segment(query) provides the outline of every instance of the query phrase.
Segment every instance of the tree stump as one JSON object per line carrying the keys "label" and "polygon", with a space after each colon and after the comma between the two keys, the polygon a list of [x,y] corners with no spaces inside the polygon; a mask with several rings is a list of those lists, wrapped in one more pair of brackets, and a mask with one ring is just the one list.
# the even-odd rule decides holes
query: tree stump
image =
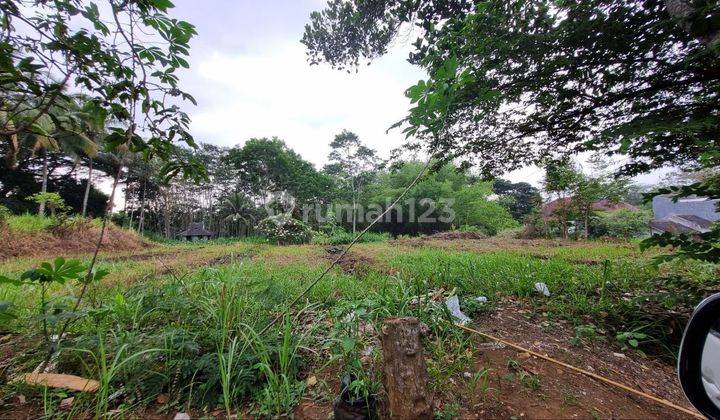
{"label": "tree stump", "polygon": [[423,326],[416,317],[390,317],[383,322],[381,338],[383,358],[383,384],[388,396],[388,406],[391,418],[396,419],[433,419],[432,398],[428,389],[429,378],[420,340]]}

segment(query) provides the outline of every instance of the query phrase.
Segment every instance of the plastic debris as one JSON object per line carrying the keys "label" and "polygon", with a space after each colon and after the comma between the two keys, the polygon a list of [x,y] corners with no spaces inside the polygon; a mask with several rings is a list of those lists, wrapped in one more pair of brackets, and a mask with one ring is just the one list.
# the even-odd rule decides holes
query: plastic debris
{"label": "plastic debris", "polygon": [[480,303],[486,303],[488,300],[489,299],[485,296],[479,296],[475,298],[476,301]]}
{"label": "plastic debris", "polygon": [[449,296],[446,301],[446,305],[450,312],[453,317],[459,323],[464,325],[471,322],[471,319],[460,310],[459,299],[457,295]]}
{"label": "plastic debris", "polygon": [[545,283],[539,282],[534,285],[536,291],[542,294],[547,297],[549,297],[550,296],[550,292],[548,287]]}

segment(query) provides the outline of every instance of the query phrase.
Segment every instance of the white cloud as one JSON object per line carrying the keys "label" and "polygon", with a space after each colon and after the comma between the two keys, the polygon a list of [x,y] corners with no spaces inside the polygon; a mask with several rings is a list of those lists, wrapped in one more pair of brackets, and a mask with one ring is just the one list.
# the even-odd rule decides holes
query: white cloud
{"label": "white cloud", "polygon": [[300,43],[286,43],[264,51],[233,54],[217,51],[204,55],[202,61],[196,63],[189,89],[196,94],[200,103],[198,109],[191,111],[192,121],[191,131],[197,140],[228,146],[243,143],[251,137],[278,136],[303,157],[318,165],[323,165],[329,150],[327,145],[343,128],[356,132],[365,143],[385,155],[393,148],[402,145],[403,136],[398,129],[386,134],[387,127],[405,116],[409,103],[403,91],[425,75],[406,62],[407,51],[397,49],[356,73],[334,70],[326,66],[311,66],[307,63],[304,48]]}

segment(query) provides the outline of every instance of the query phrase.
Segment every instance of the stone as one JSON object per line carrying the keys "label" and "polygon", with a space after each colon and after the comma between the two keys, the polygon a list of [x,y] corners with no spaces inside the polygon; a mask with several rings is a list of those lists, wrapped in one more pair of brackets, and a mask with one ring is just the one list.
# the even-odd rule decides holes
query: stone
{"label": "stone", "polygon": [[312,387],[317,384],[318,380],[317,380],[316,376],[311,376],[307,378],[306,383],[307,387]]}
{"label": "stone", "polygon": [[185,413],[178,413],[174,416],[173,420],[191,420],[191,418],[189,414]]}

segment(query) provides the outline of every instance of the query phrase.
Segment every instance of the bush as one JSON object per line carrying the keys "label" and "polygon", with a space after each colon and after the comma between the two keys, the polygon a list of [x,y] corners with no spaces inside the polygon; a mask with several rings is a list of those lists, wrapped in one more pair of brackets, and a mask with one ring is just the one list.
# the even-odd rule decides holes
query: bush
{"label": "bush", "polygon": [[651,219],[650,213],[646,211],[619,210],[612,212],[598,212],[590,221],[589,229],[591,237],[602,237],[629,238],[647,235],[649,231],[649,223]]}
{"label": "bush", "polygon": [[266,218],[259,223],[258,230],[267,237],[269,241],[280,245],[299,244],[309,243],[312,237],[312,231],[309,225],[286,214],[282,214]]}
{"label": "bush", "polygon": [[[314,244],[327,245],[342,245],[351,243],[357,235],[343,230],[341,230],[329,235],[321,232],[317,232],[313,234],[312,243]],[[392,237],[387,233],[371,232],[367,232],[357,241],[360,243],[381,242],[389,239]]]}

